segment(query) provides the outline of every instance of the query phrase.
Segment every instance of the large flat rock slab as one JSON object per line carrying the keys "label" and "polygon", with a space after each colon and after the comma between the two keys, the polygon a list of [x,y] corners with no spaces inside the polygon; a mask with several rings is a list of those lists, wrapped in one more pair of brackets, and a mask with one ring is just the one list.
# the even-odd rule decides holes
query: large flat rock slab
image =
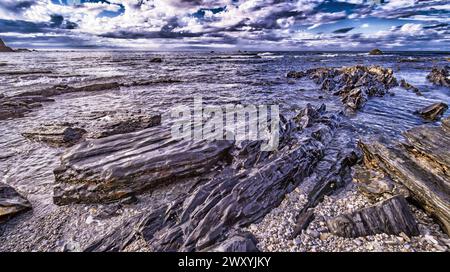
{"label": "large flat rock slab", "polygon": [[450,176],[449,172],[450,166],[450,154],[449,150],[450,138],[446,125],[449,118],[445,118],[441,127],[429,126],[423,126],[412,129],[404,133],[406,141],[401,143],[390,143],[375,141],[370,143],[360,142],[360,146],[365,154],[366,165],[379,168],[386,172],[391,178],[405,186],[410,192],[412,197],[430,214],[437,218],[442,225],[445,231],[450,235]]}

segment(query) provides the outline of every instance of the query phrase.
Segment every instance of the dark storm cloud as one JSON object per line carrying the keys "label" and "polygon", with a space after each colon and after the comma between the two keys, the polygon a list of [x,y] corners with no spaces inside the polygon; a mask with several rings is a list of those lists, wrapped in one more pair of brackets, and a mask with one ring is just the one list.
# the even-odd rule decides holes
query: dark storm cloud
{"label": "dark storm cloud", "polygon": [[18,20],[8,20],[0,19],[0,33],[4,32],[27,33],[44,33],[48,32],[61,31],[65,29],[72,29],[76,28],[76,24],[69,21],[64,20],[63,16],[54,14],[50,16],[50,22],[40,22],[36,23],[28,21]]}
{"label": "dark storm cloud", "polygon": [[4,1],[0,2],[0,9],[16,14],[21,13],[29,8],[36,3],[34,2],[36,1],[22,0],[24,1],[17,0],[19,1]]}
{"label": "dark storm cloud", "polygon": [[108,38],[125,39],[180,39],[186,37],[200,37],[204,34],[189,33],[189,32],[184,33],[180,32],[160,31],[141,32],[123,31],[116,32],[111,32],[100,35],[102,37]]}
{"label": "dark storm cloud", "polygon": [[332,32],[335,33],[340,33],[338,34],[342,33],[346,33],[354,29],[354,27],[350,27],[348,28],[344,28],[338,29]]}

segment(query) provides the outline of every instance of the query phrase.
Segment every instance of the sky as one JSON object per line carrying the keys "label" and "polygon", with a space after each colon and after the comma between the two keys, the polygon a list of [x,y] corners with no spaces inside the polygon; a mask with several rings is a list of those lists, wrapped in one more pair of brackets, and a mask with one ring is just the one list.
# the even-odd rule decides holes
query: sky
{"label": "sky", "polygon": [[275,0],[112,0],[0,0],[0,36],[9,46],[18,48],[55,49],[129,49],[158,50],[285,50],[306,51],[310,50],[349,51],[359,51],[377,48],[384,50],[417,50],[450,51],[450,1],[426,0],[289,0],[285,1]]}

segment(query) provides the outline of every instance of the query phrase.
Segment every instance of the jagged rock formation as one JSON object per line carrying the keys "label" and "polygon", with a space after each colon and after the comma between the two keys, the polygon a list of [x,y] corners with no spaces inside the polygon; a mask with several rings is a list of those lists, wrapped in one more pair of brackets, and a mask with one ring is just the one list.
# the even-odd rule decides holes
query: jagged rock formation
{"label": "jagged rock formation", "polygon": [[438,102],[417,111],[416,113],[423,117],[423,118],[431,121],[435,121],[441,118],[443,114],[447,111],[448,107],[448,105],[442,102]]}
{"label": "jagged rock formation", "polygon": [[448,66],[444,66],[446,67],[434,68],[433,68],[431,72],[427,75],[427,79],[434,84],[437,85],[448,87],[450,87],[450,82],[449,75]]}
{"label": "jagged rock formation", "polygon": [[383,96],[387,93],[389,89],[398,85],[396,78],[393,75],[392,69],[386,69],[379,66],[371,66],[367,67],[357,65],[359,66],[346,67],[338,69],[334,68],[319,68],[307,70],[306,72],[289,72],[287,77],[298,78],[305,76],[309,76],[316,84],[320,85],[321,90],[327,91],[340,96],[344,105],[353,110],[361,109],[367,101],[369,97],[376,96]]}
{"label": "jagged rock formation", "polygon": [[0,39],[0,52],[13,52],[15,51],[11,48],[7,46],[6,45],[3,41],[4,40]]}
{"label": "jagged rock formation", "polygon": [[412,91],[418,95],[422,96],[422,94],[419,89],[406,81],[407,80],[401,79],[400,82],[400,86],[405,89],[407,90],[411,90]]}
{"label": "jagged rock formation", "polygon": [[[127,173],[133,180],[128,179],[128,189],[136,186],[132,184],[152,184],[163,174],[177,171],[179,165],[185,166],[185,171],[191,175],[205,177],[205,181],[196,186],[194,190],[172,202],[132,220],[138,227],[134,227],[155,251],[198,251],[216,249],[252,249],[252,238],[241,234],[237,235],[236,231],[260,219],[274,207],[280,204],[284,196],[314,172],[320,173],[324,167],[333,169],[318,190],[322,191],[336,182],[331,176],[344,171],[341,167],[347,159],[336,154],[339,158],[333,163],[324,160],[324,156],[339,124],[338,116],[326,112],[325,107],[315,108],[308,105],[297,117],[289,121],[282,118],[280,133],[280,145],[277,151],[260,151],[261,142],[245,142],[235,146],[226,142],[223,147],[217,143],[212,142],[194,146],[197,150],[207,145],[214,158],[207,161],[215,161],[207,169],[222,169],[212,174],[203,167],[196,167],[195,174],[191,168],[193,158],[203,157],[205,152],[193,157],[189,155],[193,147],[183,143],[185,158],[181,157],[178,148],[170,148],[171,152],[165,155],[164,162],[169,157],[169,162],[160,170],[153,167],[161,159],[148,156],[144,164],[145,153],[140,159],[141,170],[148,168],[155,169],[152,176],[143,171],[139,173],[133,170]],[[113,190],[119,180],[114,178],[118,173],[121,177],[121,172],[110,168],[107,159],[102,163],[85,168],[86,163],[95,161],[94,155],[105,149],[115,154],[111,144],[106,141],[102,143],[91,143],[89,148],[81,146],[75,151],[63,158],[63,168],[55,172],[59,184],[64,183],[77,187],[76,183],[84,183],[92,177],[98,176],[100,169],[108,169],[110,184],[106,189]],[[125,232],[121,226],[122,231],[116,230],[94,243],[88,251],[119,250],[132,240],[131,230]],[[65,190],[66,202],[78,201],[73,196],[83,194],[79,191]],[[129,145],[118,152],[130,154],[137,146]],[[89,191],[91,196],[102,197],[103,191],[94,189]],[[182,177],[172,177],[173,182],[185,182]],[[58,203],[61,198],[57,195],[62,191],[57,188],[55,197]],[[128,141],[140,136],[136,134],[127,136]],[[178,158],[179,163],[170,163],[172,156]],[[154,142],[154,137],[147,138],[149,143]],[[76,167],[79,176],[72,175]],[[226,157],[227,161],[220,161],[219,157]],[[143,132],[147,137],[151,130]],[[168,143],[164,146],[169,146],[177,143]],[[120,138],[115,138],[117,144]],[[139,147],[144,148],[143,142]],[[84,201],[91,200],[84,197]],[[119,248],[113,244],[120,244]]]}
{"label": "jagged rock formation", "polygon": [[[342,188],[351,181],[351,167],[357,163],[360,158],[359,154],[354,149],[352,143],[348,141],[349,137],[350,137],[345,130],[338,130],[335,134],[333,139],[325,149],[323,158],[317,165],[313,174],[308,179],[308,185],[302,186],[307,196],[307,202],[297,216],[295,228],[291,236],[292,239],[296,237],[302,230],[306,229],[314,217],[314,207],[320,203],[326,195],[331,195]],[[347,143],[347,146],[342,143]]]}
{"label": "jagged rock formation", "polygon": [[419,235],[418,227],[414,217],[409,208],[407,202],[403,196],[396,196],[375,205],[358,210],[350,214],[344,214],[327,220],[328,229],[335,235],[346,237],[356,237],[372,235],[383,233],[398,235],[402,232],[409,236]]}
{"label": "jagged rock formation", "polygon": [[373,48],[370,52],[369,50],[369,55],[383,55],[383,53],[380,49],[376,48],[374,50]]}
{"label": "jagged rock formation", "polygon": [[366,166],[371,167],[378,168],[386,172],[393,180],[402,184],[408,189],[412,197],[430,214],[437,218],[442,225],[447,234],[450,234],[450,186],[449,182],[450,156],[448,149],[450,145],[450,118],[445,118],[440,127],[424,126],[414,128],[404,133],[406,141],[401,143],[386,143],[378,141],[374,141],[369,143],[361,142],[359,144],[365,155]]}
{"label": "jagged rock formation", "polygon": [[13,49],[10,47],[6,46],[6,45],[2,39],[0,39],[0,53],[3,52],[3,53],[16,52],[32,52],[32,50],[27,49],[23,48]]}
{"label": "jagged rock formation", "polygon": [[19,194],[18,192],[8,185],[0,182],[0,223],[1,223],[18,214],[24,211],[31,209],[31,205],[28,200]]}

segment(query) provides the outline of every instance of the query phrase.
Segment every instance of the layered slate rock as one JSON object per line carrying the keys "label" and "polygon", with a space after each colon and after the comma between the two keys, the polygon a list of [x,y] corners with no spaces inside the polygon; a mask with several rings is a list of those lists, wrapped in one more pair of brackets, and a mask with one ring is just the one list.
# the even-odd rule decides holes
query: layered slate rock
{"label": "layered slate rock", "polygon": [[31,112],[33,109],[37,108],[42,107],[42,103],[47,102],[53,102],[54,100],[46,97],[38,96],[26,96],[22,97],[0,97],[0,120],[3,120],[11,118],[16,118],[23,117],[27,113]]}
{"label": "layered slate rock", "polygon": [[[198,173],[206,178],[188,193],[143,215],[135,219],[137,234],[145,239],[151,248],[157,251],[189,251],[222,250],[251,250],[254,243],[250,235],[239,234],[239,230],[262,218],[272,209],[280,204],[286,194],[295,188],[315,171],[321,172],[317,165],[324,160],[325,151],[334,138],[335,133],[339,126],[339,116],[326,112],[325,107],[315,108],[309,105],[290,121],[281,117],[280,128],[280,147],[274,151],[261,151],[261,141],[247,141],[232,146],[226,151],[229,162],[211,176],[206,173]],[[115,250],[123,249],[111,246],[114,240],[120,241],[122,247],[133,240],[129,230],[120,232],[116,230],[97,241],[88,249],[92,251]],[[327,179],[329,187],[331,183],[331,177]],[[176,182],[185,182],[180,178]],[[177,166],[172,164],[172,169]]]}
{"label": "layered slate rock", "polygon": [[14,189],[8,185],[0,182],[0,223],[5,221],[18,214],[27,210],[31,209],[31,205],[26,198],[22,196]]}
{"label": "layered slate rock", "polygon": [[408,90],[412,91],[418,95],[421,96],[423,95],[418,88],[411,84],[406,81],[407,80],[401,79],[400,82],[400,86],[405,89]]}
{"label": "layered slate rock", "polygon": [[[0,120],[23,117],[27,113],[31,112],[35,108],[42,107],[44,102],[55,102],[51,97],[68,93],[79,92],[93,92],[119,88],[121,85],[116,82],[110,82],[108,83],[98,83],[75,87],[66,85],[56,85],[50,88],[40,90],[24,92],[14,96],[6,96],[0,97]],[[42,74],[42,71],[38,72]],[[29,71],[25,73],[30,73]]]}
{"label": "layered slate rock", "polygon": [[419,235],[418,227],[414,217],[409,207],[407,202],[403,196],[396,196],[373,206],[361,209],[349,214],[344,214],[327,220],[328,229],[335,235],[346,237],[358,237],[378,234],[383,233],[397,235],[403,232],[404,233],[409,236]]}
{"label": "layered slate rock", "polygon": [[24,137],[31,139],[34,141],[40,141],[48,144],[52,146],[70,146],[76,143],[81,140],[86,131],[83,129],[75,127],[71,127],[70,124],[62,124],[60,125],[51,125],[43,126],[30,132],[22,133]]}
{"label": "layered slate rock", "polygon": [[433,68],[431,72],[427,75],[427,79],[431,82],[436,85],[448,87],[450,87],[449,70],[448,66],[444,66],[446,67],[439,67]]}
{"label": "layered slate rock", "polygon": [[61,158],[62,163],[60,168],[54,171],[56,184],[54,191],[54,200],[56,204],[103,202],[115,200],[186,177],[198,175],[214,170],[214,166],[217,161],[224,159],[227,150],[231,147],[232,143],[227,141],[211,141],[185,142],[172,139],[169,129],[162,129],[157,127],[130,134],[121,134],[97,140],[86,141],[73,148]]}
{"label": "layered slate rock", "polygon": [[96,119],[92,121],[92,125],[88,124],[84,127],[89,131],[88,136],[90,138],[102,138],[114,135],[128,133],[137,131],[160,125],[161,123],[161,115],[157,114],[145,114],[128,112],[124,113],[119,113],[115,112],[113,113],[109,113],[102,117]]}
{"label": "layered slate rock", "polygon": [[430,214],[437,218],[447,233],[450,234],[450,177],[449,173],[450,165],[450,154],[449,150],[450,142],[450,118],[445,118],[440,127],[430,126],[422,126],[414,128],[404,133],[405,141],[400,143],[383,141],[361,142],[359,144],[365,155],[366,164],[370,167],[378,168],[386,172],[395,181],[403,185],[409,190],[412,197]]}
{"label": "layered slate rock", "polygon": [[67,123],[45,124],[26,132],[22,133],[23,136],[34,141],[38,141],[43,142],[51,146],[62,147],[67,147],[75,145],[85,138],[102,138],[114,135],[133,132],[160,125],[161,121],[161,115],[149,115],[137,113],[133,113],[105,112],[106,113],[93,114],[90,116],[79,117],[78,121],[74,123]]}
{"label": "layered slate rock", "polygon": [[441,118],[443,114],[447,111],[448,107],[448,105],[442,102],[438,102],[417,111],[415,112],[418,114],[424,118],[424,119],[432,121],[435,121]]}
{"label": "layered slate rock", "polygon": [[317,68],[308,70],[304,72],[289,72],[287,76],[293,78],[299,78],[307,76],[320,86],[321,90],[330,92],[341,97],[341,100],[345,106],[353,110],[361,109],[365,104],[369,97],[378,96],[384,96],[392,88],[398,85],[396,78],[393,75],[392,69],[375,66],[358,66],[339,68]]}

